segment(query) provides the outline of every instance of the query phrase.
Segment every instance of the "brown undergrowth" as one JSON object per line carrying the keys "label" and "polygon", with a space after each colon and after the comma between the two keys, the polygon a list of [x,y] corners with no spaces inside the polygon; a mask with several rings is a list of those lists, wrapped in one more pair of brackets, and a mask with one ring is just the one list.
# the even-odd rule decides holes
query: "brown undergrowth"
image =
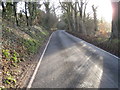
{"label": "brown undergrowth", "polygon": [[84,35],[79,33],[73,32],[68,31],[68,33],[69,33],[75,36],[88,42],[102,49],[115,55],[119,57],[120,57],[120,47],[119,49],[120,45],[120,40],[117,39],[109,40],[109,38],[101,37],[100,36],[98,37],[88,35]]}
{"label": "brown undergrowth", "polygon": [[35,59],[35,57],[36,54],[40,56],[38,52],[40,49],[44,44],[48,37],[49,37],[50,33],[41,26],[36,26],[28,27],[24,26],[18,27],[15,26],[9,22],[5,20],[3,20],[2,25],[2,60],[0,60],[2,63],[2,86],[0,85],[1,88],[20,88],[25,86],[22,84],[26,84],[25,81],[26,81],[25,79],[29,77],[30,73],[29,74],[27,73],[34,69],[36,64],[37,64],[37,60],[35,60],[40,58],[39,57]]}

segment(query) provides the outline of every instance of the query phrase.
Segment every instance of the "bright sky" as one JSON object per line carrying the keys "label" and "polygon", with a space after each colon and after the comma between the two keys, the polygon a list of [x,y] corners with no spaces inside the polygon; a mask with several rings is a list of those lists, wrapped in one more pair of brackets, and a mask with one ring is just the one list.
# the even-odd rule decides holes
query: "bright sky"
{"label": "bright sky", "polygon": [[[93,13],[91,5],[92,7],[93,3],[95,6],[98,6],[97,13],[98,15],[97,16],[100,20],[100,18],[104,18],[107,22],[111,22],[112,20],[112,11],[111,0],[91,0],[87,0],[89,1],[86,11],[87,9],[87,13],[88,12],[92,15],[93,14],[92,11]],[[57,6],[59,3],[59,0],[50,0],[48,1],[52,2]],[[62,13],[59,11],[58,11],[57,10],[58,14]],[[64,1],[65,0],[60,0],[60,1]],[[117,1],[120,1],[120,0],[115,0]],[[112,0],[112,1],[116,1],[114,0]],[[74,1],[76,0],[72,0]],[[68,0],[69,1],[71,0]],[[80,0],[78,0],[78,1],[79,1]],[[66,0],[66,1],[67,1],[67,0]]]}
{"label": "bright sky", "polygon": [[97,15],[98,13],[98,18],[99,18],[103,17],[106,21],[110,22],[112,19],[112,10],[111,1],[109,0],[91,0],[89,1],[89,5],[87,9],[88,12],[90,8],[92,11],[91,7],[93,3],[95,6],[98,6]]}
{"label": "bright sky", "polygon": [[[91,5],[92,7],[93,3],[95,6],[98,6],[97,12],[97,16],[100,20],[100,18],[104,18],[106,21],[111,22],[112,18],[112,13],[111,0],[88,0],[89,2],[86,10],[88,10],[86,11],[92,15],[93,14],[92,11],[93,13]],[[48,0],[52,3],[51,6],[54,4],[56,8],[59,4],[59,1],[59,0]],[[24,3],[19,3],[18,7],[21,8],[25,7],[24,6]],[[61,14],[61,10],[59,8],[57,11],[57,15]],[[65,0],[61,0],[60,1],[64,1]],[[41,8],[44,9],[44,8],[45,7]],[[120,0],[116,0],[118,1]],[[18,11],[19,13],[19,10]]]}

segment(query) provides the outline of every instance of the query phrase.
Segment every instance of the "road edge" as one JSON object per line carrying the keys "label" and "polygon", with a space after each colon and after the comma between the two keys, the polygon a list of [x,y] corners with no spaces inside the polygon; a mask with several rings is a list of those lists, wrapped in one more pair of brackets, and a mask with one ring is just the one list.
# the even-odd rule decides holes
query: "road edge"
{"label": "road edge", "polygon": [[54,32],[50,35],[50,36],[46,45],[43,51],[41,56],[35,69],[29,82],[27,86],[27,89],[26,90],[28,90],[30,88],[31,88],[33,81],[34,80],[37,73],[37,72],[42,60],[46,50],[48,46],[52,36]]}
{"label": "road edge", "polygon": [[84,40],[73,35],[65,31],[66,33],[71,35],[79,39],[80,39],[89,44],[92,46],[93,46],[102,51],[118,59],[120,59],[119,57],[107,51],[106,51],[103,49],[94,45],[95,44],[92,44]]}

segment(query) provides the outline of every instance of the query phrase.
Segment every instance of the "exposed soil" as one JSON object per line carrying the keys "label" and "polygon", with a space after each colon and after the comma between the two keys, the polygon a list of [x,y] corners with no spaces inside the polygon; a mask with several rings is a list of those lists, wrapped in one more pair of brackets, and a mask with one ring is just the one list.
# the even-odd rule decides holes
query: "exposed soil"
{"label": "exposed soil", "polygon": [[[31,60],[23,62],[22,62],[21,66],[24,70],[25,71],[21,74],[20,78],[22,79],[19,79],[18,84],[16,88],[26,88],[28,84],[35,69],[38,62],[45,47],[48,40],[48,38],[47,38],[43,45],[39,48],[37,53],[31,58]],[[23,65],[23,63],[24,63],[24,64]]]}
{"label": "exposed soil", "polygon": [[32,75],[37,63],[38,63],[39,59],[48,39],[51,32],[49,32],[40,26],[28,27],[15,27],[15,26],[11,24],[13,23],[9,24],[11,22],[3,21],[2,26],[2,39],[1,37],[2,45],[2,59],[0,59],[0,81],[0,89],[3,88],[7,88],[11,89],[16,88],[22,88],[26,87],[28,83],[31,76]]}
{"label": "exposed soil", "polygon": [[[10,67],[10,68],[13,72],[15,70],[16,71],[20,71],[15,74],[17,75],[14,75],[17,81],[15,85],[13,86],[8,86],[10,85],[6,86],[6,84],[3,86],[8,87],[12,87],[11,90],[12,90],[13,87],[17,89],[18,88],[26,88],[28,84],[35,69],[38,62],[45,47],[49,37],[47,37],[42,46],[40,46],[36,53],[37,54],[34,54],[31,58],[30,56],[31,59],[20,62],[17,66],[18,67]],[[4,62],[3,63],[4,65]]]}

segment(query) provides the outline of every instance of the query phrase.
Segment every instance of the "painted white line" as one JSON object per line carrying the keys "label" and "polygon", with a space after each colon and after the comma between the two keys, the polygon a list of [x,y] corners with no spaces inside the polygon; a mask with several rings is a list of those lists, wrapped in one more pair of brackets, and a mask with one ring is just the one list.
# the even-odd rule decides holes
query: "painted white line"
{"label": "painted white line", "polygon": [[115,56],[115,55],[108,52],[92,44],[85,41],[87,43],[91,45],[92,46],[93,46],[98,49],[114,57],[118,59],[120,59],[119,57]]}
{"label": "painted white line", "polygon": [[120,59],[120,58],[115,55],[112,54],[96,46],[92,44],[85,41],[84,40],[72,35],[73,34],[70,34],[66,32],[66,34],[71,35],[71,36],[83,41],[88,44],[91,45],[91,46],[96,48],[112,56],[118,59]]}
{"label": "painted white line", "polygon": [[31,78],[28,84],[27,89],[27,90],[31,88],[33,81],[34,80],[38,70],[41,63],[41,59],[42,60],[44,55],[49,43],[54,32],[53,32],[49,38],[49,39],[42,54],[39,61],[37,65]]}
{"label": "painted white line", "polygon": [[[94,47],[110,55],[118,59],[120,59],[119,57],[115,56],[115,55],[108,52],[94,45],[83,40],[84,42],[92,46],[93,47]],[[81,40],[82,40],[82,39],[81,38]]]}

